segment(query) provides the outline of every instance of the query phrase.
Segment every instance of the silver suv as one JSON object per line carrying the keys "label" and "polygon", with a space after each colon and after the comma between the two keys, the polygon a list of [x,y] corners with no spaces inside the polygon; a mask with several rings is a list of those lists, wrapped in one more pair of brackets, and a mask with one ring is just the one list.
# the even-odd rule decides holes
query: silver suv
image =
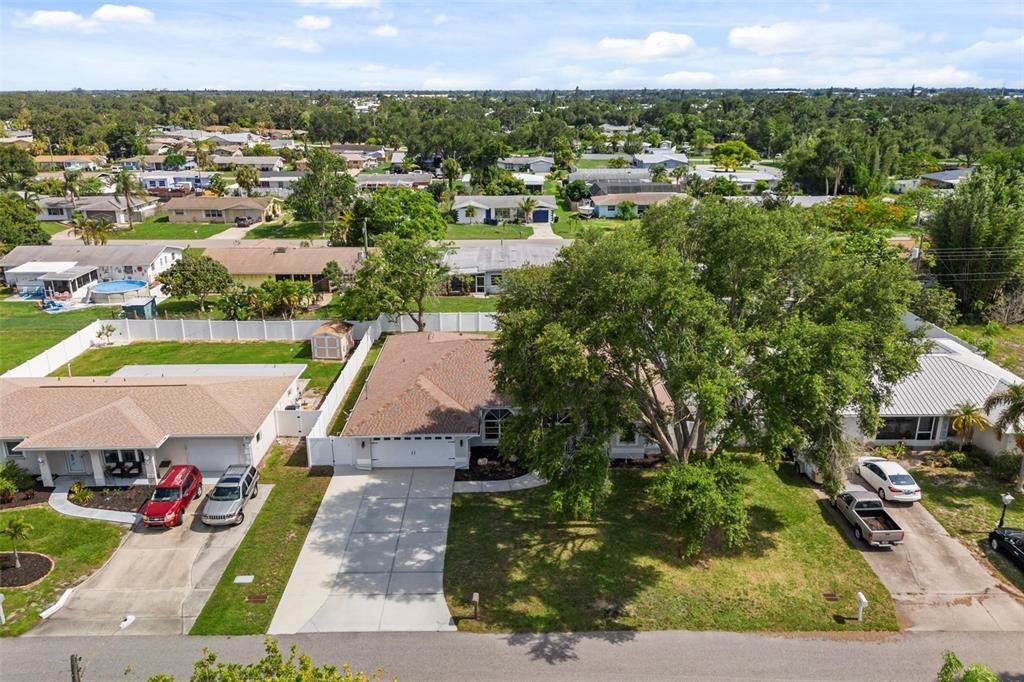
{"label": "silver suv", "polygon": [[211,526],[237,525],[244,521],[244,505],[258,494],[258,484],[259,474],[253,466],[239,464],[230,466],[222,475],[208,496],[200,518],[204,524]]}

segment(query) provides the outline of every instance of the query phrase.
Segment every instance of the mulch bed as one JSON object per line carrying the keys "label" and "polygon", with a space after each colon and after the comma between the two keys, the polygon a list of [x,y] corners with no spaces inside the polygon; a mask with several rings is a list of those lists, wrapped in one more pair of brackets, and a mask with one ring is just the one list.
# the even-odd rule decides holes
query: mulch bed
{"label": "mulch bed", "polygon": [[12,501],[7,503],[0,503],[0,511],[40,504],[46,504],[53,489],[42,487],[40,482],[35,489],[16,493]]}
{"label": "mulch bed", "polygon": [[20,568],[15,568],[15,560],[13,552],[6,552],[0,553],[0,587],[20,587],[30,585],[40,580],[50,573],[54,565],[52,559],[43,554],[22,551],[18,553],[20,561]]}
{"label": "mulch bed", "polygon": [[[497,448],[473,448],[470,457],[470,465],[468,469],[460,469],[455,471],[455,481],[492,481],[513,479],[528,473],[528,469],[518,462],[510,462],[503,459]],[[482,460],[486,460],[487,464],[481,464]]]}
{"label": "mulch bed", "polygon": [[126,488],[107,488],[103,489],[91,488],[93,495],[90,501],[84,504],[76,502],[80,506],[97,509],[130,512],[138,512],[145,503],[151,496],[155,487],[147,485],[139,485]]}

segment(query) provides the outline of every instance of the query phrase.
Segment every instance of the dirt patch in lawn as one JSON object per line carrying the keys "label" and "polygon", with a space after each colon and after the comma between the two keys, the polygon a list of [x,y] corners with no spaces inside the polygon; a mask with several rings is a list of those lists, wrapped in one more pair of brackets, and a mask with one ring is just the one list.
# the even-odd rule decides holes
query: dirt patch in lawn
{"label": "dirt patch in lawn", "polygon": [[16,566],[14,553],[4,551],[0,556],[0,587],[24,587],[32,585],[46,577],[53,570],[54,563],[51,558],[43,554],[32,552],[18,552],[20,566]]}
{"label": "dirt patch in lawn", "polygon": [[144,504],[151,496],[155,487],[147,485],[139,485],[126,488],[114,488],[92,489],[93,494],[91,499],[86,503],[75,501],[80,506],[113,511],[138,512]]}

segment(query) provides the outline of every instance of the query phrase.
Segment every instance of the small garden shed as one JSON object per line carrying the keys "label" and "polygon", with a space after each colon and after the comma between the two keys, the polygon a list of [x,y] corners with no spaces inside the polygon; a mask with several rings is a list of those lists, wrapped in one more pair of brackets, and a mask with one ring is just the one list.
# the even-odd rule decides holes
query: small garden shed
{"label": "small garden shed", "polygon": [[316,360],[343,360],[347,358],[354,346],[352,335],[352,326],[343,321],[332,321],[324,324],[315,330],[311,337],[311,348],[312,358]]}

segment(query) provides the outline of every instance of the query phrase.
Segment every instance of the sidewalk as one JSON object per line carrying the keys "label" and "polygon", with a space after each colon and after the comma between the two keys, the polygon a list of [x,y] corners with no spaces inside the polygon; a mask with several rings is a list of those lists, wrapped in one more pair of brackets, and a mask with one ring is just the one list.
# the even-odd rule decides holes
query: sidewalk
{"label": "sidewalk", "polygon": [[68,498],[68,492],[72,484],[77,481],[70,478],[64,477],[56,482],[55,488],[49,499],[49,505],[56,511],[61,514],[74,517],[98,520],[129,525],[134,525],[140,516],[136,513],[87,508],[73,504]]}
{"label": "sidewalk", "polygon": [[546,482],[533,473],[530,473],[513,479],[494,481],[461,481],[453,483],[453,493],[501,493],[525,490],[543,486]]}

